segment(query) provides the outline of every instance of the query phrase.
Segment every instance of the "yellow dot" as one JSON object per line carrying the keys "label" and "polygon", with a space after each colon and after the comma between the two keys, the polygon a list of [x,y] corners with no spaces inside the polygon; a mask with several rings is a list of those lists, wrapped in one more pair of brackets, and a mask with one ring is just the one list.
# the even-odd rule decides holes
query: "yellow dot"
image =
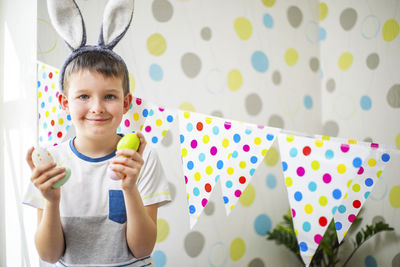
{"label": "yellow dot", "polygon": [[292,178],[288,177],[286,177],[285,182],[287,187],[293,186],[292,185],[293,183]]}
{"label": "yellow dot", "polygon": [[338,63],[339,68],[342,70],[346,70],[350,68],[353,62],[353,56],[352,54],[348,52],[344,52],[339,58]]}
{"label": "yellow dot", "polygon": [[381,176],[382,172],[382,170],[381,170],[379,171],[378,171],[376,175],[377,175],[377,179],[378,178]]}
{"label": "yellow dot", "polygon": [[133,117],[134,121],[138,121],[140,117],[140,116],[136,111],[133,115]]}
{"label": "yellow dot", "polygon": [[268,150],[269,149],[263,149],[261,153],[264,158],[266,154],[267,154]]}
{"label": "yellow dot", "polygon": [[322,140],[330,140],[330,136],[322,136]]}
{"label": "yellow dot", "polygon": [[304,208],[304,209],[307,214],[311,214],[313,212],[313,208],[311,204],[306,204]]}
{"label": "yellow dot", "polygon": [[390,19],[386,21],[382,29],[382,35],[384,40],[388,42],[392,41],[396,38],[399,33],[399,25],[397,21],[393,19]]}
{"label": "yellow dot", "polygon": [[344,199],[346,199],[348,197],[348,193],[346,193],[343,198]]}
{"label": "yellow dot", "polygon": [[352,180],[353,179],[351,179],[347,181],[347,187],[349,188],[351,186]]}
{"label": "yellow dot", "polygon": [[198,181],[201,179],[201,174],[198,172],[196,172],[194,176],[195,180]]}
{"label": "yellow dot", "polygon": [[187,194],[187,199],[190,199],[190,197],[188,193]]}
{"label": "yellow dot", "polygon": [[165,51],[167,46],[165,38],[160,34],[158,33],[154,33],[156,34],[152,34],[147,40],[147,48],[150,54],[155,55],[153,56],[158,56],[162,55]]}
{"label": "yellow dot", "polygon": [[359,184],[355,184],[352,186],[352,190],[355,192],[359,192],[360,190],[361,189]]}
{"label": "yellow dot", "polygon": [[319,199],[319,204],[322,206],[326,206],[328,202],[328,200],[325,196],[321,196]]}
{"label": "yellow dot", "polygon": [[275,166],[279,160],[279,154],[278,150],[274,147],[271,147],[266,155],[264,159],[264,163],[265,162],[267,166]]}
{"label": "yellow dot", "polygon": [[246,167],[246,162],[245,161],[241,161],[239,164],[239,167],[243,169]]}
{"label": "yellow dot", "polygon": [[295,235],[298,236],[298,230],[297,229],[293,229],[295,230]]}
{"label": "yellow dot", "polygon": [[374,167],[376,164],[377,163],[375,159],[373,158],[372,158],[368,160],[368,164],[370,167]]}
{"label": "yellow dot", "polygon": [[227,81],[228,87],[231,91],[236,91],[241,88],[241,87],[243,83],[242,75],[240,71],[236,69],[232,70],[228,73]]}
{"label": "yellow dot", "polygon": [[400,208],[400,186],[398,185],[395,186],[394,185],[390,191],[389,196],[389,201],[392,207],[395,208]]}
{"label": "yellow dot", "polygon": [[208,175],[212,174],[213,170],[214,169],[210,166],[207,166],[206,168],[206,172]]}
{"label": "yellow dot", "polygon": [[38,98],[41,98],[42,96],[42,92],[40,92],[42,91],[38,92]]}
{"label": "yellow dot", "polygon": [[395,143],[397,148],[400,149],[400,133],[398,133],[395,139]]}
{"label": "yellow dot", "polygon": [[298,59],[298,52],[293,48],[291,48],[287,50],[285,54],[285,60],[288,66],[293,66],[297,63]]}
{"label": "yellow dot", "polygon": [[237,261],[242,258],[245,253],[246,249],[246,247],[245,243],[242,238],[235,238],[232,242],[230,246],[230,256],[231,260],[236,261]]}
{"label": "yellow dot", "polygon": [[54,114],[57,110],[56,106],[53,106],[52,111]]}
{"label": "yellow dot", "polygon": [[45,117],[49,117],[49,112],[47,110],[45,113]]}
{"label": "yellow dot", "polygon": [[157,222],[157,235],[156,242],[158,243],[163,241],[168,237],[169,233],[169,225],[167,221],[163,219],[158,219]]}
{"label": "yellow dot", "polygon": [[205,121],[207,124],[211,124],[213,120],[212,118],[208,117],[207,118],[206,116]]}
{"label": "yellow dot", "polygon": [[249,184],[243,192],[239,199],[239,201],[242,205],[246,207],[250,206],[254,202],[256,193],[256,191],[253,185]]}
{"label": "yellow dot", "polygon": [[289,143],[292,142],[294,140],[294,136],[292,135],[287,135],[286,139],[288,143],[289,141]]}
{"label": "yellow dot", "polygon": [[162,120],[161,119],[157,119],[156,121],[156,125],[159,126],[163,125],[162,124]]}
{"label": "yellow dot", "polygon": [[64,122],[63,118],[60,118],[58,121],[58,122],[61,126]]}
{"label": "yellow dot", "polygon": [[338,173],[343,174],[346,172],[346,166],[343,164],[339,164],[337,167],[337,169]]}
{"label": "yellow dot", "polygon": [[319,6],[319,19],[320,21],[324,20],[327,16],[328,12],[328,7],[326,3],[322,2],[321,2]]}
{"label": "yellow dot", "polygon": [[223,138],[222,145],[225,149],[226,148],[229,146],[229,140],[225,138],[224,140]]}
{"label": "yellow dot", "polygon": [[348,140],[348,144],[353,144],[353,145],[357,143],[357,141],[355,140]]}
{"label": "yellow dot", "polygon": [[52,89],[55,89],[56,85],[55,87],[55,83],[52,83],[51,86]]}
{"label": "yellow dot", "polygon": [[167,134],[168,130],[164,130],[162,133],[162,136],[165,136]]}
{"label": "yellow dot", "polygon": [[184,118],[188,119],[189,117],[190,119],[190,112],[184,112]]}
{"label": "yellow dot", "polygon": [[181,152],[182,156],[182,157],[186,157],[187,155],[187,149],[186,148],[182,148]]}
{"label": "yellow dot", "polygon": [[235,19],[234,24],[234,28],[236,33],[241,40],[247,40],[251,37],[252,33],[252,26],[250,22],[247,18],[242,17],[238,17],[240,18]]}
{"label": "yellow dot", "polygon": [[186,102],[182,103],[179,107],[179,109],[189,111],[194,112],[196,111],[194,106],[192,106],[194,105],[188,102]]}
{"label": "yellow dot", "polygon": [[261,143],[261,138],[257,137],[254,139],[254,143],[257,145],[260,145]]}
{"label": "yellow dot", "polygon": [[323,145],[323,140],[317,140],[316,139],[315,144],[317,147],[322,147]]}
{"label": "yellow dot", "polygon": [[262,3],[267,7],[271,7],[275,4],[276,0],[262,0]]}
{"label": "yellow dot", "polygon": [[203,138],[203,143],[206,144],[210,141],[210,139],[208,135],[204,135]]}
{"label": "yellow dot", "polygon": [[320,167],[320,165],[318,161],[314,160],[313,162],[312,160],[311,166],[313,170],[318,170]]}
{"label": "yellow dot", "polygon": [[234,169],[231,167],[230,166],[227,170],[227,172],[230,176],[231,175],[234,173]]}
{"label": "yellow dot", "polygon": [[143,126],[143,123],[140,127],[140,131],[143,131],[144,124]]}
{"label": "yellow dot", "polygon": [[135,80],[132,74],[130,72],[129,75],[129,84],[130,92],[132,93],[134,91],[135,87]]}

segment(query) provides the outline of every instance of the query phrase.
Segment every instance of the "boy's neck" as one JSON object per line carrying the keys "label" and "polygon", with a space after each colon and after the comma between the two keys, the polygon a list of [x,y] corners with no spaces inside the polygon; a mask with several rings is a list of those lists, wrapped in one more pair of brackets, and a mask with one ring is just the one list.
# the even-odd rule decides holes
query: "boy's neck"
{"label": "boy's neck", "polygon": [[74,141],[74,145],[77,151],[86,156],[93,158],[99,158],[110,154],[116,149],[118,141],[122,137],[116,134],[108,138],[94,139],[82,136],[77,135]]}

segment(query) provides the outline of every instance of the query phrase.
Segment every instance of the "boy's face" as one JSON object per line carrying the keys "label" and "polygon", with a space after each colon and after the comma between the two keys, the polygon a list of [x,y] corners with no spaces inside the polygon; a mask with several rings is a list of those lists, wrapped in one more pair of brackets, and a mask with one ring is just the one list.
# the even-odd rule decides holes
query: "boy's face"
{"label": "boy's face", "polygon": [[77,136],[86,137],[93,139],[98,139],[110,137],[115,135],[118,127],[121,123],[122,117],[129,109],[132,99],[132,95],[128,93],[125,97],[123,93],[122,79],[115,77],[106,77],[99,73],[86,70],[81,71],[70,75],[67,90],[67,94],[61,94],[59,99],[61,106],[71,117],[72,122],[75,127]]}

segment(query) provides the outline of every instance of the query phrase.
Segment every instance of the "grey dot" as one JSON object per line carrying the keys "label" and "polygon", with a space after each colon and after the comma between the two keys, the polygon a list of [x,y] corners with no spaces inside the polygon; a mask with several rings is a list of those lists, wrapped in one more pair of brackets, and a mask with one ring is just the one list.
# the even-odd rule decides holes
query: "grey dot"
{"label": "grey dot", "polygon": [[357,20],[357,12],[352,8],[348,8],[344,10],[343,10],[340,16],[340,23],[343,29],[347,31],[351,30],[354,26]]}
{"label": "grey dot", "polygon": [[381,216],[375,216],[372,220],[372,224],[375,224],[379,222],[385,222],[385,219]]}
{"label": "grey dot", "polygon": [[263,261],[259,258],[256,258],[252,260],[248,265],[248,267],[265,267],[265,265]]}
{"label": "grey dot", "polygon": [[269,126],[279,128],[284,128],[284,122],[281,116],[277,115],[278,114],[273,114],[269,119],[268,124]]}
{"label": "grey dot", "polygon": [[281,75],[279,71],[274,71],[274,73],[272,75],[272,80],[275,85],[280,85],[281,81]]}
{"label": "grey dot", "polygon": [[337,123],[334,121],[327,121],[323,126],[323,135],[327,136],[331,136],[335,137],[338,136],[339,131],[339,127]]}
{"label": "grey dot", "polygon": [[387,94],[387,101],[390,107],[391,106],[393,108],[400,108],[400,84],[394,84],[390,89]]}
{"label": "grey dot", "polygon": [[318,58],[314,57],[312,58],[311,58],[309,63],[310,65],[310,67],[313,72],[317,72],[319,70],[319,66],[320,64]]}
{"label": "grey dot", "polygon": [[199,232],[195,231],[188,234],[187,234],[184,240],[184,248],[186,252],[189,256],[193,258],[199,256],[202,251],[204,246],[205,240],[203,234]]}
{"label": "grey dot", "polygon": [[373,53],[369,55],[368,56],[366,60],[366,63],[369,69],[373,70],[377,68],[379,64],[379,58],[378,54],[374,53]]}
{"label": "grey dot", "polygon": [[392,267],[399,267],[400,265],[400,253],[399,253],[393,258],[392,263]]}
{"label": "grey dot", "polygon": [[213,116],[223,118],[224,117],[222,111],[217,110],[215,111],[214,111],[210,114]]}
{"label": "grey dot", "polygon": [[203,40],[209,41],[211,39],[212,35],[211,29],[209,27],[206,27],[202,28],[201,32],[201,36]]}
{"label": "grey dot", "polygon": [[211,202],[208,202],[204,209],[204,213],[209,216],[213,215],[214,214],[215,206],[214,202],[210,201]]}
{"label": "grey dot", "polygon": [[170,203],[173,201],[174,201],[174,200],[176,196],[176,189],[175,185],[169,182],[168,183],[168,184],[171,196],[171,200],[172,200]]}
{"label": "grey dot", "polygon": [[167,131],[166,135],[163,138],[161,142],[163,146],[168,147],[172,144],[173,140],[173,134],[172,136],[171,131]]}
{"label": "grey dot", "polygon": [[259,114],[262,108],[262,101],[259,95],[255,93],[248,95],[245,100],[246,109],[249,115],[253,115],[254,116]]}
{"label": "grey dot", "polygon": [[366,137],[366,139],[365,137],[363,141],[366,142],[372,143],[373,141],[374,140],[370,137]]}
{"label": "grey dot", "polygon": [[183,55],[181,61],[181,65],[182,69],[186,76],[190,77],[188,78],[193,78],[197,76],[201,69],[201,61],[199,57],[196,54],[192,53],[187,53]]}
{"label": "grey dot", "polygon": [[302,21],[303,15],[300,9],[296,6],[292,6],[288,8],[287,13],[288,20],[291,26],[295,28],[299,27]]}
{"label": "grey dot", "polygon": [[170,20],[173,14],[173,7],[169,1],[167,0],[154,0],[152,4],[152,12],[155,19],[160,22],[166,22]]}
{"label": "grey dot", "polygon": [[335,89],[335,80],[331,78],[331,79],[328,80],[326,84],[326,88],[328,92],[332,93]]}

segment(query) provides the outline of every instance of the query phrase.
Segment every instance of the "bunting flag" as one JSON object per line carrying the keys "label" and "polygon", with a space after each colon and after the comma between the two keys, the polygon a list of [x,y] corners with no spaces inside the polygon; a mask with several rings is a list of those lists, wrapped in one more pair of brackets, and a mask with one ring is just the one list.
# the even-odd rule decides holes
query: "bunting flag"
{"label": "bunting flag", "polygon": [[316,250],[338,206],[339,207],[343,197],[348,189],[347,184],[354,180],[364,160],[369,154],[370,148],[366,146],[354,144],[354,142],[344,143],[331,140],[328,136],[321,139],[280,134],[278,138],[283,169],[294,226],[298,241],[301,255],[306,266],[309,265]]}

